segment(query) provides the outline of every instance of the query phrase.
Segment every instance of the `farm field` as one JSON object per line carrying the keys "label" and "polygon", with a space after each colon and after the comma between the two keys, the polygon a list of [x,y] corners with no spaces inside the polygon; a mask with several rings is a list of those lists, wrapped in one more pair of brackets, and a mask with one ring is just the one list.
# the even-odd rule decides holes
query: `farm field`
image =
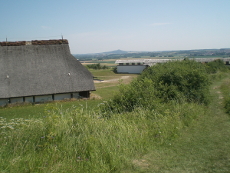
{"label": "farm field", "polygon": [[115,61],[117,61],[112,59],[110,60],[95,60],[81,61],[81,62],[85,67],[87,65],[100,63],[101,65],[105,65],[109,67],[115,67],[116,66]]}
{"label": "farm field", "polygon": [[119,84],[123,84],[123,92],[124,86],[140,75],[124,74],[114,74],[110,68],[103,70],[90,70],[95,78],[95,84],[97,91],[92,92],[91,99],[70,101],[55,102],[35,105],[29,105],[1,108],[0,111],[0,132],[1,137],[0,158],[0,172],[106,172],[142,173],[155,172],[230,172],[230,137],[230,118],[224,106],[230,95],[229,89],[230,77],[230,72],[219,72],[211,76],[213,84],[210,87],[211,96],[210,94],[211,103],[208,105],[201,105],[190,103],[184,103],[180,104],[174,103],[157,104],[156,108],[151,110],[138,108],[131,112],[112,113],[110,112],[99,113],[99,107],[105,105],[119,90]]}
{"label": "farm field", "polygon": [[181,56],[166,57],[168,56],[163,57],[165,56],[157,56],[153,57],[147,56],[142,56],[138,58],[130,57],[115,59],[111,59],[95,60],[97,59],[93,60],[82,60],[81,63],[86,66],[87,65],[101,63],[99,64],[104,65],[110,67],[116,67],[115,61],[118,60],[129,60],[146,59],[183,59],[187,57],[188,58],[212,58],[216,59],[226,57],[224,58],[228,58],[228,56],[217,56],[219,55],[213,56],[191,56],[183,55],[185,56],[179,55]]}

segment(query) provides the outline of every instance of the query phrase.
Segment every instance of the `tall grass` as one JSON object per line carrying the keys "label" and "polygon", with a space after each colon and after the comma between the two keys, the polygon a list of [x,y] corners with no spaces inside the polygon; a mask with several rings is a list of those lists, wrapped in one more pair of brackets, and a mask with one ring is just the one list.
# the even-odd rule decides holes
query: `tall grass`
{"label": "tall grass", "polygon": [[204,107],[195,104],[187,103],[182,105],[172,104],[164,104],[157,110],[146,110],[138,108],[131,113],[115,114],[108,119],[103,117],[99,114],[89,111],[86,114],[84,109],[73,107],[68,110],[63,110],[59,107],[47,107],[42,119],[15,119],[8,123],[1,119],[1,160],[0,158],[1,171],[12,172],[118,172],[124,168],[132,167],[132,158],[141,156],[146,153],[157,145],[170,145],[170,141],[180,135],[180,131],[185,128],[199,117],[204,115],[205,111]]}
{"label": "tall grass", "polygon": [[[57,104],[47,104],[44,110],[41,114],[40,118],[30,119],[17,118],[9,120],[2,118],[0,120],[0,133],[1,137],[0,144],[0,158],[1,172],[85,172],[120,172],[127,169],[132,170],[136,165],[138,160],[147,153],[160,146],[170,147],[172,142],[176,139],[193,124],[204,117],[208,117],[207,107],[202,102],[198,102],[174,98],[166,99],[159,97],[156,82],[146,78],[140,82],[134,81],[132,85],[122,85],[121,89],[122,93],[114,97],[111,101],[99,103],[95,109],[88,109],[88,106],[72,106],[68,108],[64,108]],[[175,93],[180,92],[182,94],[186,93],[184,89],[180,90],[180,86],[184,88],[188,84],[177,81],[177,77],[183,77],[176,69],[176,78],[169,74],[167,75],[173,79],[171,83],[165,84],[167,86],[173,86],[175,83]],[[196,71],[191,71],[202,84],[203,79],[209,81]],[[165,74],[161,70],[158,76]],[[181,72],[187,69],[180,68]],[[100,110],[101,107],[107,109]],[[201,86],[196,83],[195,86]],[[177,68],[178,64],[173,67]],[[208,87],[207,83],[204,87]],[[171,94],[166,92],[164,94]]]}
{"label": "tall grass", "polygon": [[224,101],[224,107],[227,113],[230,115],[230,88],[229,90],[230,83],[230,79],[226,79],[222,84],[220,88],[222,93],[223,103]]}

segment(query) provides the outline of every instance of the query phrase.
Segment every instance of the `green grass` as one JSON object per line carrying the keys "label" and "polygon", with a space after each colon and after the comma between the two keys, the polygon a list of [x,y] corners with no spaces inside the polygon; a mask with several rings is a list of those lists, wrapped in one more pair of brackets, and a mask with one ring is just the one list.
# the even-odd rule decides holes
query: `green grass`
{"label": "green grass", "polygon": [[72,107],[72,106],[81,107],[88,110],[93,110],[95,106],[101,102],[101,100],[78,100],[76,101],[68,101],[47,103],[34,105],[21,105],[10,107],[1,108],[0,111],[0,117],[3,117],[8,119],[19,118],[29,119],[34,118],[41,118],[44,116],[44,112],[47,106],[48,107],[56,107],[66,110]]}
{"label": "green grass", "polygon": [[[107,172],[119,172],[127,168],[132,169],[133,159],[148,152],[153,149],[156,145],[166,144],[178,134],[180,129],[184,128],[186,119],[180,119],[182,112],[190,108],[192,109],[195,105],[186,105],[172,108],[174,110],[167,110],[168,105],[162,106],[161,109],[166,111],[162,114],[157,111],[151,111],[139,109],[134,112],[121,115],[115,115],[108,119],[103,118],[94,111],[84,111],[83,108],[74,106],[66,111],[53,105],[47,105],[42,118],[25,120],[23,119],[14,119],[7,123],[2,118],[1,123],[5,123],[1,128],[2,141],[1,142],[1,156],[0,163],[2,167],[2,171],[15,172]],[[193,110],[202,110],[203,108]],[[189,114],[192,116],[195,114]]]}
{"label": "green grass", "polygon": [[[230,137],[229,139],[230,131],[230,120],[228,114],[227,116],[223,107],[223,101],[222,94],[220,86],[227,81],[225,80],[221,82],[216,82],[212,87],[212,95],[213,101],[211,105],[207,107],[207,111],[204,116],[199,116],[196,121],[192,126],[185,130],[181,133],[179,138],[171,142],[170,146],[168,145],[159,146],[148,154],[141,157],[138,164],[134,164],[135,166],[133,170],[129,170],[129,172],[163,172],[161,173],[170,172],[176,173],[179,172],[230,172]],[[228,84],[228,92],[230,88]],[[229,81],[229,78],[226,79]]]}
{"label": "green grass", "polygon": [[[100,88],[92,94],[94,94],[102,97],[102,99],[88,100],[42,104],[34,106],[31,105],[0,109],[0,115],[8,118],[7,120],[3,118],[0,119],[0,172],[79,172],[96,172],[100,173],[117,172],[131,173],[140,172],[230,172],[230,137],[230,120],[224,109],[223,93],[220,87],[227,80],[223,80],[219,77],[224,75],[218,75],[216,81],[211,88],[213,102],[209,107],[192,103],[175,104],[174,102],[165,104],[159,104],[157,108],[153,110],[149,110],[138,108],[132,112],[119,114],[114,114],[109,118],[103,118],[98,110],[98,106],[105,103],[103,101],[109,99],[118,88],[117,86],[108,87],[108,84],[104,84],[104,88]],[[106,74],[99,72],[97,73],[103,76],[107,76],[107,72],[114,76],[115,75],[106,70]]]}
{"label": "green grass", "polygon": [[[83,107],[85,111],[86,110],[91,111],[98,108],[97,105],[106,100],[112,97],[115,92],[118,91],[118,87],[119,81],[115,81],[117,82],[110,83],[108,82],[95,84],[97,90],[92,92],[92,96],[93,96],[97,95],[95,99],[86,100],[66,101],[61,101],[48,103],[32,105],[33,104],[24,105],[20,105],[12,107],[0,108],[0,117],[3,117],[8,119],[17,118],[22,118],[26,119],[35,118],[40,118],[44,116],[44,111],[47,106],[56,106],[65,110],[71,108],[72,106]],[[103,70],[90,70],[91,72],[94,76],[98,76],[104,79],[118,79],[124,75],[120,74],[116,74],[111,71],[111,69],[107,69]],[[130,76],[134,77],[138,75],[134,75],[130,74]]]}
{"label": "green grass", "polygon": [[107,100],[111,98],[117,91],[118,93],[119,87],[118,88],[117,84],[114,86],[109,86],[112,84],[106,84],[108,85],[102,84],[100,89],[99,87],[96,91],[92,92],[92,93],[97,95],[101,97],[103,100]]}
{"label": "green grass", "polygon": [[223,100],[224,107],[226,111],[226,113],[230,115],[230,90],[229,88],[230,84],[230,80],[229,78],[225,80],[222,84],[220,88],[222,93],[222,97],[221,97]]}

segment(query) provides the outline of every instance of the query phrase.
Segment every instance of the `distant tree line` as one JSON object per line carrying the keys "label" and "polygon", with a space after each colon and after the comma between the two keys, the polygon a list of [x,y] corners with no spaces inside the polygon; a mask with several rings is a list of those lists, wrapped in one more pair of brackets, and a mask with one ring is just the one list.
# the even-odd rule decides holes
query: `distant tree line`
{"label": "distant tree line", "polygon": [[98,64],[94,64],[86,65],[87,68],[92,69],[98,70],[101,69],[108,69],[109,67],[105,65],[101,65],[100,63],[96,63]]}
{"label": "distant tree line", "polygon": [[230,55],[230,49],[225,48],[227,49],[210,49],[192,50],[170,51],[152,52],[131,52],[119,54],[102,54],[104,53],[98,54],[75,54],[74,57],[80,60],[93,60],[114,59],[118,59],[131,57],[133,58],[152,57],[171,57],[180,56],[184,57],[195,56],[225,56],[229,57]]}

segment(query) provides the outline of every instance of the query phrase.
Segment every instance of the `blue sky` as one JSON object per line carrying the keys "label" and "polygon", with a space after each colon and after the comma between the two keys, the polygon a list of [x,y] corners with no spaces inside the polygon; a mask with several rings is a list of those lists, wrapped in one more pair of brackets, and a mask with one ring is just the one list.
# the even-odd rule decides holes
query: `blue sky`
{"label": "blue sky", "polygon": [[62,34],[69,41],[71,53],[75,54],[90,53],[96,53],[120,49],[128,51],[151,51],[174,50],[206,49],[217,48],[230,48],[230,0],[0,0],[0,41],[5,41],[7,36],[8,41],[15,41],[45,39],[60,39]]}

